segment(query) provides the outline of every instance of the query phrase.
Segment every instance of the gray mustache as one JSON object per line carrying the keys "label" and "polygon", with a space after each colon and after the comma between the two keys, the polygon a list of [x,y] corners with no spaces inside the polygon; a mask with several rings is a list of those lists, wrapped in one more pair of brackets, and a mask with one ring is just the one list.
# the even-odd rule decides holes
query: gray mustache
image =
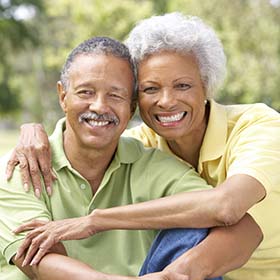
{"label": "gray mustache", "polygon": [[81,114],[79,117],[79,122],[82,122],[89,119],[97,121],[107,121],[112,122],[116,125],[120,124],[119,123],[119,119],[114,115],[106,113],[104,114],[98,114],[94,112],[88,112]]}

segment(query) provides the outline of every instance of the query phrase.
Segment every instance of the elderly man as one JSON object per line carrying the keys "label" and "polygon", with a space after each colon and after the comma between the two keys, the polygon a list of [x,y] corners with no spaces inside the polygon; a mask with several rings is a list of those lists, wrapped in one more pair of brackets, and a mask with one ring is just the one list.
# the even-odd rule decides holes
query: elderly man
{"label": "elderly man", "polygon": [[[123,44],[108,38],[98,37],[83,42],[71,52],[62,70],[61,79],[57,85],[60,105],[65,113],[65,119],[58,122],[51,138],[53,165],[57,178],[51,198],[44,192],[39,200],[31,193],[24,193],[18,169],[10,182],[2,180],[0,187],[0,209],[1,213],[0,230],[1,265],[0,278],[5,279],[71,279],[133,279],[133,277],[118,276],[114,274],[137,275],[157,231],[152,230],[132,231],[127,230],[102,232],[84,240],[68,241],[53,248],[51,252],[42,258],[38,266],[25,265],[24,257],[16,258],[16,252],[27,233],[16,235],[11,232],[22,223],[32,219],[39,219],[47,221],[78,217],[90,218],[90,213],[97,208],[106,208],[145,201],[185,191],[204,189],[210,188],[192,169],[172,157],[153,149],[145,150],[139,141],[128,138],[120,138],[134,112],[136,99],[134,70],[128,50]],[[186,279],[188,277],[169,272],[162,272],[140,277],[136,279]],[[3,179],[8,156],[1,160],[1,177]],[[205,236],[205,230],[197,230],[197,242]],[[94,233],[86,232],[87,236]]]}

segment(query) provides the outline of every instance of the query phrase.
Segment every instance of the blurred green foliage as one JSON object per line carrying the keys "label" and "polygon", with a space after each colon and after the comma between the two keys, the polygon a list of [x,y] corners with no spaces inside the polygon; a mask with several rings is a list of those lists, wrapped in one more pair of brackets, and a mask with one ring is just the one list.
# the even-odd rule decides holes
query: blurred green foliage
{"label": "blurred green foliage", "polygon": [[[92,36],[110,36],[123,41],[127,35],[137,21],[155,14],[161,14],[166,12],[177,11],[201,17],[204,21],[212,26],[222,40],[228,60],[228,74],[224,86],[215,98],[222,103],[242,103],[263,102],[280,111],[280,6],[280,2],[265,0],[214,0],[210,1],[198,0],[124,0],[120,1],[110,0],[52,0],[44,1],[44,7],[41,1],[34,0],[24,1],[0,0],[0,32],[1,36],[0,53],[0,112],[3,120],[9,112],[19,123],[27,121],[39,121],[51,127],[61,114],[57,101],[56,90],[56,82],[59,78],[59,71],[69,51],[79,43]],[[18,7],[33,7],[34,16],[24,19],[19,19],[15,17]]]}

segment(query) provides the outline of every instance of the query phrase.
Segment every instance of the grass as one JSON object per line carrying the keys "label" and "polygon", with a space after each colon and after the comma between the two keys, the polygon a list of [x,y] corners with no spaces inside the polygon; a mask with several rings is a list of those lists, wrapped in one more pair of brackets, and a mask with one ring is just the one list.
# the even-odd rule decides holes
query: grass
{"label": "grass", "polygon": [[0,131],[0,156],[2,156],[10,150],[16,145],[18,139],[19,133],[19,131],[1,130]]}

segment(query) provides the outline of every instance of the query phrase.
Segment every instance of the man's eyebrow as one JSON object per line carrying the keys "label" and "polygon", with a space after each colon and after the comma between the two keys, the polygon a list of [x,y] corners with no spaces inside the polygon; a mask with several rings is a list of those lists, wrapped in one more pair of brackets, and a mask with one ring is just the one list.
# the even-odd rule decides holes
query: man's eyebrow
{"label": "man's eyebrow", "polygon": [[76,90],[82,87],[89,88],[90,88],[94,87],[93,83],[89,82],[86,82],[79,84],[73,88],[75,89],[73,90]]}
{"label": "man's eyebrow", "polygon": [[111,90],[121,92],[119,93],[123,93],[127,94],[128,93],[128,89],[124,87],[111,86]]}

